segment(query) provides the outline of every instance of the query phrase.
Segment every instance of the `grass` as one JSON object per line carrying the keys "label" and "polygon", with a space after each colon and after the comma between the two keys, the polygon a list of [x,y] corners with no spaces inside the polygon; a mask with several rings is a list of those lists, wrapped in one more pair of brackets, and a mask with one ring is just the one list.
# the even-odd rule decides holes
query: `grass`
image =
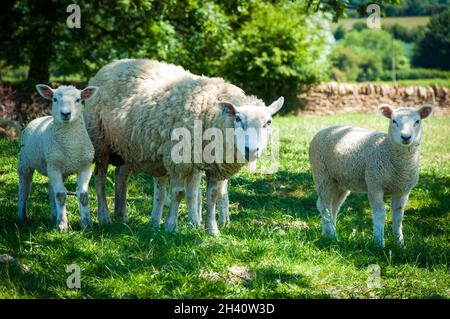
{"label": "grass", "polygon": [[[388,122],[379,115],[352,115],[285,117],[277,117],[274,124],[281,129],[280,170],[274,175],[251,175],[245,170],[233,178],[230,189],[231,211],[231,225],[217,238],[208,237],[203,230],[194,230],[186,225],[186,207],[182,205],[179,219],[180,229],[177,234],[167,234],[162,230],[154,231],[148,227],[152,185],[150,177],[139,175],[132,177],[127,206],[130,218],[128,225],[117,223],[104,227],[97,225],[95,201],[90,202],[95,223],[93,230],[82,232],[76,200],[71,195],[68,200],[69,216],[73,230],[60,235],[50,221],[50,210],[47,201],[47,179],[36,174],[29,207],[31,214],[29,222],[24,225],[16,223],[17,163],[18,143],[0,140],[0,253],[12,255],[18,263],[0,266],[0,298],[292,298],[450,298],[449,258],[450,166],[450,117],[434,117],[426,121],[423,142],[419,185],[412,191],[404,220],[405,248],[397,248],[386,224],[386,249],[373,248],[369,205],[365,194],[352,194],[345,203],[338,219],[339,242],[329,242],[321,239],[321,222],[315,207],[316,197],[307,159],[308,142],[320,128],[338,123],[346,123],[385,131]],[[69,289],[66,285],[66,266],[73,263],[81,267],[81,289]],[[381,268],[381,284],[378,288],[367,284],[372,275],[368,269],[374,263]],[[231,266],[241,266],[250,273],[247,280],[235,280]],[[111,170],[108,185],[109,205],[113,204],[113,176]],[[67,186],[68,190],[75,191],[75,177],[70,177]],[[308,228],[295,227],[293,221],[303,221]],[[89,196],[95,196],[92,184]]]}
{"label": "grass", "polygon": [[[398,80],[396,81],[397,85],[405,87],[406,86],[421,86],[425,87],[428,86],[432,86],[436,84],[440,87],[444,87],[449,88],[450,86],[450,78],[433,78],[429,79],[416,79],[402,80]],[[391,81],[372,81],[368,82],[361,82],[364,83],[371,83],[386,84],[391,85],[394,83]]]}
{"label": "grass", "polygon": [[[406,27],[410,28],[427,24],[430,18],[431,17],[425,16],[413,16],[411,17],[381,17],[381,25],[388,25],[399,24]],[[348,31],[352,29],[353,25],[358,22],[366,22],[367,18],[350,18],[341,20],[337,23],[332,23],[332,29],[335,30],[339,24],[342,24],[344,28]]]}

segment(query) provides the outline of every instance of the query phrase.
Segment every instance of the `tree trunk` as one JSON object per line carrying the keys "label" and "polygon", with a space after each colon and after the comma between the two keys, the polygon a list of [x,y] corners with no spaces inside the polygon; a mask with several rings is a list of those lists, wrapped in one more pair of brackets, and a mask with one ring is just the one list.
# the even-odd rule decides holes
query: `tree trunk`
{"label": "tree trunk", "polygon": [[28,76],[28,81],[33,81],[39,83],[49,83],[50,74],[49,70],[51,57],[52,57],[53,46],[47,41],[36,41],[31,51]]}

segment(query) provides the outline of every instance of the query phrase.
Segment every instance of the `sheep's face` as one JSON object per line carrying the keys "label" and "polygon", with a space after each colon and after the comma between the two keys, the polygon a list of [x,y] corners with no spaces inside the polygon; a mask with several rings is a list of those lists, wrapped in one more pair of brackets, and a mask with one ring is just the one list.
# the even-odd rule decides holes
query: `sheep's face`
{"label": "sheep's face", "polygon": [[253,162],[266,150],[272,130],[272,117],[282,108],[285,99],[281,97],[268,107],[260,106],[244,106],[238,107],[229,102],[220,102],[223,109],[223,114],[234,119],[234,135],[236,148],[240,154],[244,157],[246,161]]}
{"label": "sheep's face", "polygon": [[73,122],[82,116],[82,109],[83,107],[82,102],[91,98],[97,93],[97,87],[88,87],[82,90],[79,90],[72,86],[61,86],[54,90],[48,86],[43,84],[36,85],[36,88],[40,95],[47,99],[52,101],[52,115],[55,121],[63,123],[69,123]]}
{"label": "sheep's face", "polygon": [[424,105],[418,109],[406,108],[394,109],[390,106],[386,104],[380,105],[380,110],[384,116],[390,119],[389,134],[391,139],[397,144],[407,147],[419,144],[421,139],[422,131],[422,120],[431,115],[433,111],[433,107],[430,105]]}

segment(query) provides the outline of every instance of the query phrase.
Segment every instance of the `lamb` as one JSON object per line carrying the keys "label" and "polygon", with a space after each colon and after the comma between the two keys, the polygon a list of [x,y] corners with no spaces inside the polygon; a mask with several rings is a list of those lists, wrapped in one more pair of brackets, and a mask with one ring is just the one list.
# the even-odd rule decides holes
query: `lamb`
{"label": "lamb", "polygon": [[323,129],[316,134],[310,143],[309,156],[314,182],[318,195],[317,206],[322,218],[322,234],[327,237],[335,238],[336,234],[336,216],[341,206],[351,191],[367,193],[372,211],[374,242],[375,246],[384,247],[384,227],[386,216],[383,195],[390,195],[392,199],[392,231],[398,244],[403,245],[404,239],[402,229],[402,223],[405,207],[410,191],[417,184],[419,175],[419,146],[422,135],[422,120],[431,115],[433,111],[432,105],[423,105],[420,109],[404,108],[393,109],[390,105],[382,104],[380,108],[382,114],[390,120],[389,130],[388,134],[347,126],[334,126]]}
{"label": "lamb", "polygon": [[94,149],[87,132],[82,114],[84,102],[95,96],[98,87],[90,86],[80,91],[72,86],[61,86],[54,90],[45,84],[35,86],[39,94],[46,99],[52,100],[52,116],[41,117],[31,121],[23,131],[18,165],[19,185],[19,196],[18,219],[24,222],[27,218],[26,206],[31,186],[32,178],[35,169],[41,174],[49,177],[49,195],[52,218],[56,219],[56,228],[60,231],[66,231],[69,227],[65,204],[67,195],[64,186],[65,179],[71,174],[77,173],[78,177],[77,184],[77,196],[81,213],[81,221],[84,227],[90,227],[92,223],[88,205],[88,187],[92,172],[91,168],[94,156]]}
{"label": "lamb", "polygon": [[[283,98],[279,99],[266,108],[261,100],[252,96],[248,96],[239,88],[226,82],[222,79],[195,75],[178,66],[145,59],[125,59],[104,66],[89,83],[100,87],[98,94],[89,104],[85,117],[89,134],[96,150],[96,162],[95,178],[99,209],[99,221],[110,222],[104,188],[108,163],[120,158],[128,172],[142,172],[155,177],[169,176],[172,191],[170,211],[164,224],[167,231],[174,231],[177,227],[177,212],[182,197],[186,194],[189,222],[198,228],[200,224],[198,210],[198,182],[201,171],[205,171],[207,179],[207,216],[205,226],[208,233],[214,235],[219,234],[215,214],[215,206],[218,197],[223,196],[224,182],[246,165],[244,161],[238,161],[238,154],[251,163],[266,149],[270,134],[272,116],[280,110],[283,104]],[[194,158],[187,162],[177,162],[172,159],[172,151],[179,143],[171,137],[176,129],[185,129],[191,138],[198,134],[198,123],[204,130],[217,128],[226,137],[226,129],[234,129],[235,133],[232,146],[236,154],[230,163],[224,151],[222,161],[206,162],[203,157],[206,146],[202,144],[200,149],[188,138],[189,149]],[[255,138],[240,142],[252,130],[256,130]],[[151,224],[159,226],[161,217],[158,211]],[[118,188],[124,193],[126,177]]]}

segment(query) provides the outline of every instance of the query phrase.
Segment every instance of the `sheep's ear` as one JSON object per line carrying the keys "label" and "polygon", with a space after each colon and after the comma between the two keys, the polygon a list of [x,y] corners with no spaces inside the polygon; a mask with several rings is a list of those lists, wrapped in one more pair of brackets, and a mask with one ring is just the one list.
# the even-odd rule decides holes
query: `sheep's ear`
{"label": "sheep's ear", "polygon": [[434,109],[432,105],[426,104],[428,105],[422,105],[418,111],[420,115],[421,118],[424,119],[431,115],[432,114]]}
{"label": "sheep's ear", "polygon": [[269,106],[268,107],[270,112],[272,116],[276,114],[282,107],[284,103],[284,97],[281,96],[280,98],[275,101]]}
{"label": "sheep's ear", "polygon": [[394,109],[388,104],[381,104],[379,107],[379,109],[383,116],[390,119],[391,118],[393,113],[394,113]]}
{"label": "sheep's ear", "polygon": [[233,117],[238,113],[237,108],[237,107],[230,102],[225,101],[221,101],[220,103],[219,101],[219,105],[222,109],[222,116],[226,116]]}
{"label": "sheep's ear", "polygon": [[80,95],[82,100],[87,100],[93,97],[97,93],[98,89],[98,87],[94,86],[89,86],[82,90]]}
{"label": "sheep's ear", "polygon": [[36,84],[36,89],[41,96],[46,99],[51,100],[52,100],[54,92],[54,90],[50,87],[44,84],[38,84],[37,86]]}

